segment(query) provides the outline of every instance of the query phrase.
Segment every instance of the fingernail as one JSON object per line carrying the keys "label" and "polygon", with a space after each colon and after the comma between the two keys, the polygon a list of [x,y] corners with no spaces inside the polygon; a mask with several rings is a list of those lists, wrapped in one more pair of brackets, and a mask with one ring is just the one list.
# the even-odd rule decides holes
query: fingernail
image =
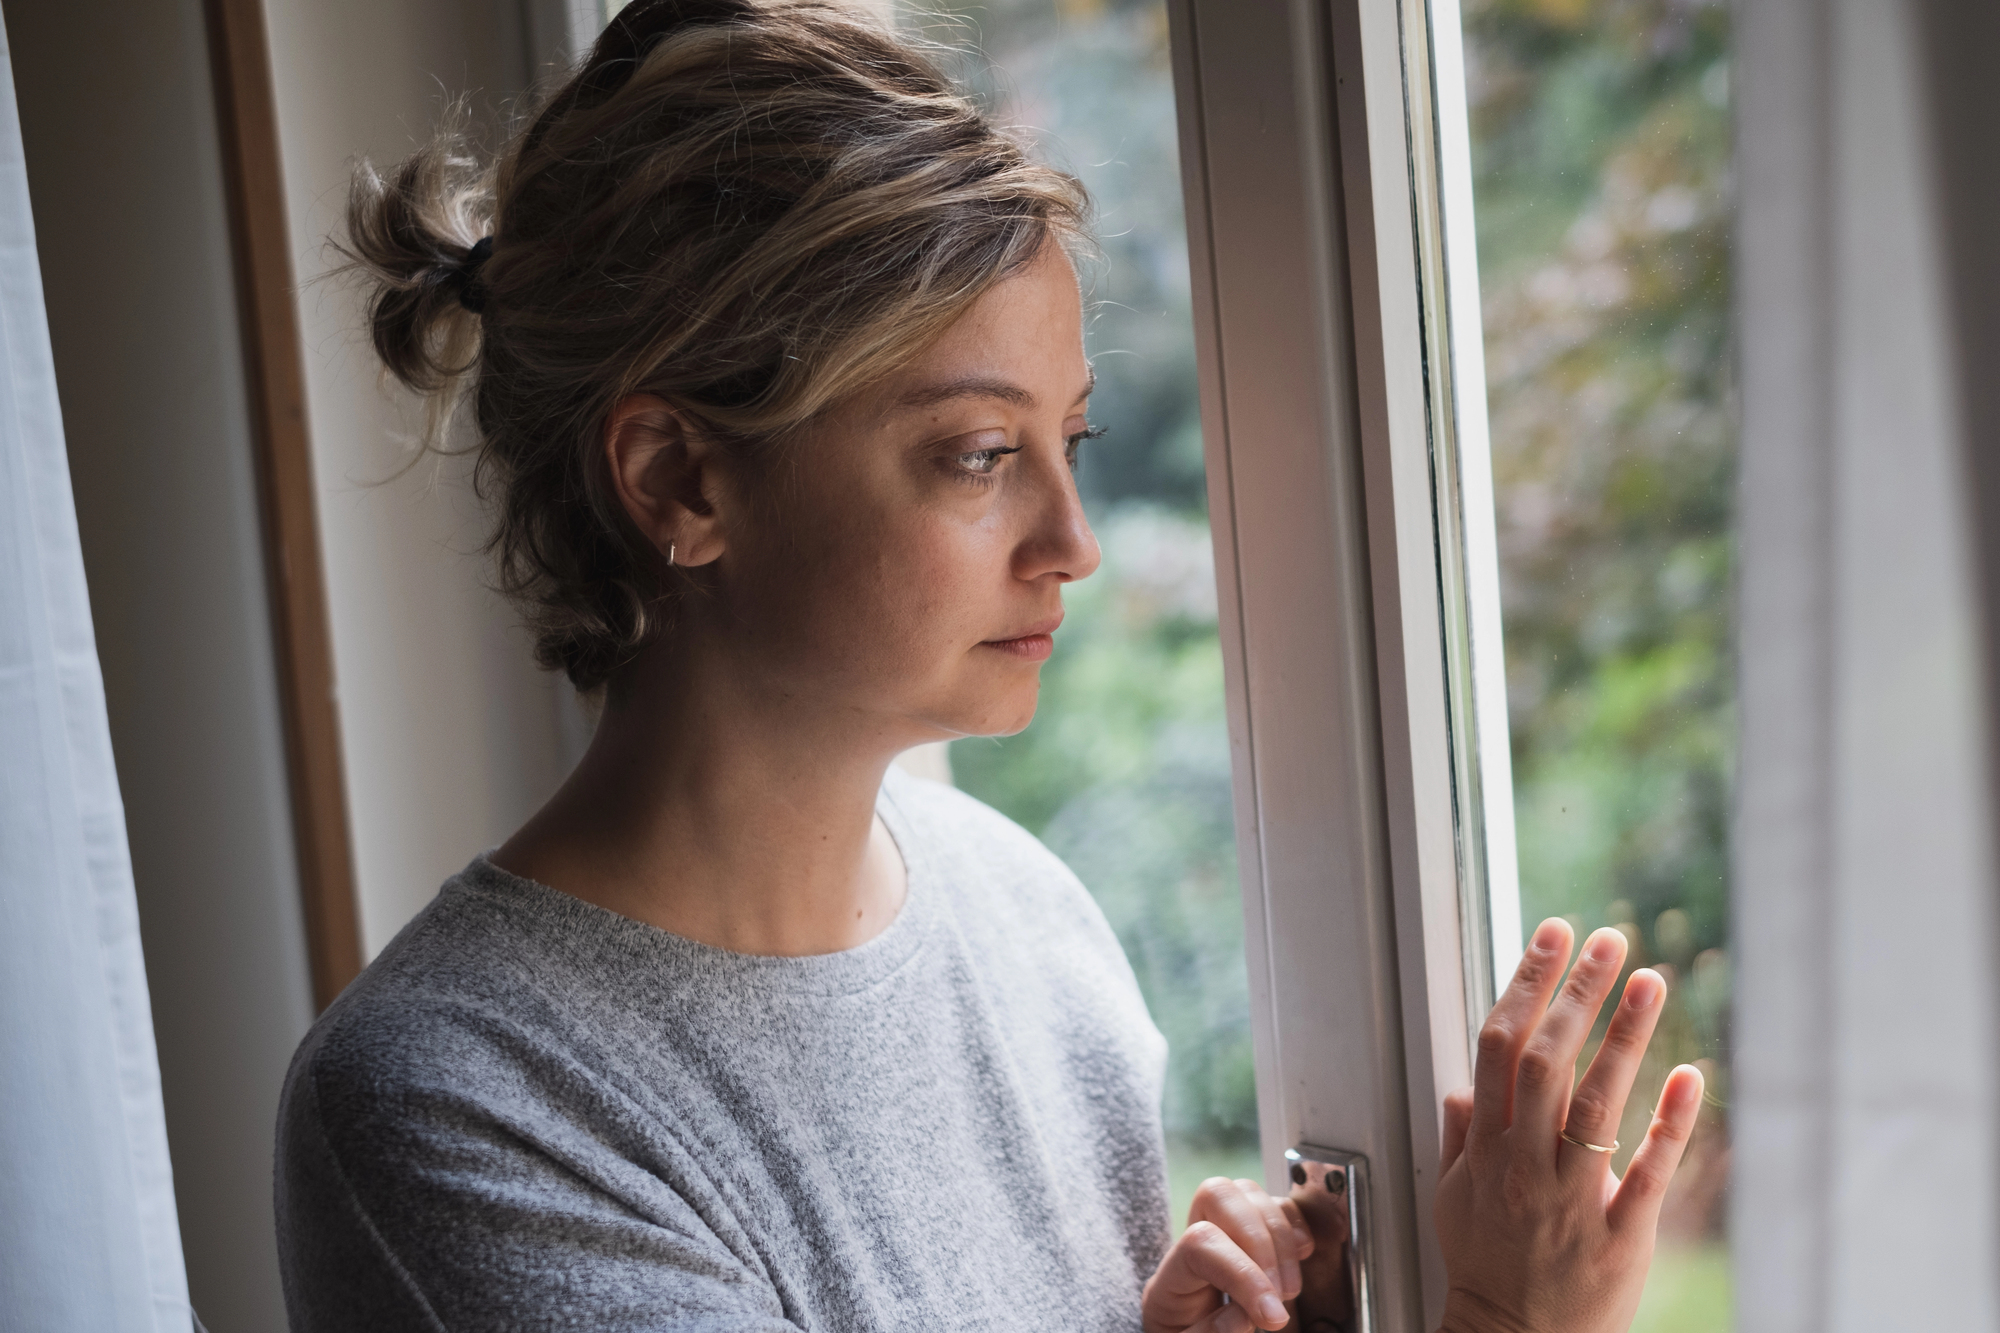
{"label": "fingernail", "polygon": [[1659,983],[1656,974],[1642,971],[1634,974],[1626,989],[1625,1003],[1628,1008],[1638,1012],[1650,1007],[1655,1002],[1662,987]]}
{"label": "fingernail", "polygon": [[1611,962],[1617,959],[1621,951],[1623,937],[1618,931],[1606,929],[1596,932],[1591,939],[1588,950],[1589,956],[1594,960],[1600,962]]}
{"label": "fingernail", "polygon": [[1546,953],[1556,951],[1560,944],[1564,933],[1563,924],[1559,919],[1553,918],[1542,923],[1537,929],[1533,937],[1533,946],[1537,951]]}
{"label": "fingernail", "polygon": [[1259,1300],[1258,1307],[1261,1318],[1266,1323],[1282,1327],[1288,1319],[1282,1302],[1275,1294],[1267,1294]]}
{"label": "fingernail", "polygon": [[1277,1270],[1267,1268],[1264,1272],[1273,1289],[1283,1292],[1282,1274]]}
{"label": "fingernail", "polygon": [[1311,1232],[1305,1228],[1294,1228],[1295,1239],[1302,1255],[1309,1253],[1314,1246],[1314,1241]]}

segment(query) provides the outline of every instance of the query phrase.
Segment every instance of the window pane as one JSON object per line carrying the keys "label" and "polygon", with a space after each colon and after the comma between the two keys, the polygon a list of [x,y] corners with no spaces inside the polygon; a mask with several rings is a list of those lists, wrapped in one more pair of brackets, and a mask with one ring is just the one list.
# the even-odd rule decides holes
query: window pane
{"label": "window pane", "polygon": [[1044,667],[1040,712],[1028,731],[1003,741],[958,741],[951,754],[957,783],[1026,825],[1079,873],[1118,932],[1171,1052],[1166,1110],[1176,1226],[1198,1181],[1211,1174],[1261,1176],[1212,551],[1208,533],[1187,263],[1165,11],[1159,0],[994,0],[984,5],[906,4],[901,17],[937,39],[981,52],[962,72],[1007,124],[1029,127],[1040,152],[1083,178],[1099,207],[1102,261],[1086,265],[1089,347],[1099,380],[1090,415],[1111,434],[1086,446],[1079,478],[1105,557],[1099,573],[1069,590],[1055,657]]}
{"label": "window pane", "polygon": [[1635,1330],[1709,1332],[1730,1327],[1729,1274],[1724,1235],[1729,1093],[1728,819],[1732,767],[1731,580],[1735,431],[1730,347],[1729,12],[1719,0],[1462,0],[1522,904],[1527,921],[1563,914],[1582,932],[1608,923],[1628,934],[1632,961],[1667,973],[1672,997],[1622,1127],[1620,1166],[1643,1134],[1666,1072],[1679,1061],[1702,1064],[1711,1096],[1661,1222],[1661,1250]]}

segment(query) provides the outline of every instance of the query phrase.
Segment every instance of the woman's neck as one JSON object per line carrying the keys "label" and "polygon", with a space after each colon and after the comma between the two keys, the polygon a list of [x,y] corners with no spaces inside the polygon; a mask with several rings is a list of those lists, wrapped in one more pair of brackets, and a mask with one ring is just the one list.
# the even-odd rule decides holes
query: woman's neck
{"label": "woman's neck", "polygon": [[493,856],[496,865],[610,910],[707,944],[748,954],[799,956],[834,952],[858,946],[885,929],[900,909],[907,889],[901,855],[874,812],[877,792],[895,749],[852,720],[831,719],[757,695],[753,684],[683,662],[670,671],[641,668],[653,689],[640,682],[607,710],[583,760],[556,796]]}

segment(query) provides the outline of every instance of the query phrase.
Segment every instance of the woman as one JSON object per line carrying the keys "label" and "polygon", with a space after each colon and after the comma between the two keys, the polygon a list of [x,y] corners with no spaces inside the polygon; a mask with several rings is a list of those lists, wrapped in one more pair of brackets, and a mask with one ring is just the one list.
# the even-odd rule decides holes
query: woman
{"label": "woman", "polygon": [[[536,630],[538,659],[604,700],[594,743],[560,793],[497,851],[473,860],[319,1021],[294,1060],[280,1117],[278,1218],[288,1303],[297,1329],[1131,1330],[1280,1329],[1312,1242],[1296,1210],[1248,1181],[1205,1183],[1186,1234],[1170,1245],[1158,1106],[1165,1052],[1115,940],[1083,888],[1035,839],[963,794],[894,773],[893,757],[927,740],[1017,732],[1029,722],[1067,584],[1098,565],[1072,477],[1091,387],[1071,250],[1083,243],[1083,191],[1000,136],[917,50],[839,9],[802,0],[640,0],[488,176],[445,142],[355,192],[349,246],[375,283],[374,342],[392,372],[432,398],[440,423],[467,402],[496,519],[500,578]],[[1664,992],[1656,974],[1635,972],[1592,1069],[1572,1100],[1568,1073],[1623,960],[1623,937],[1600,931],[1550,1006],[1572,939],[1549,922],[1482,1037],[1477,1092],[1451,1098],[1438,1214],[1452,1285],[1448,1329],[1576,1333],[1624,1327],[1642,1282],[1658,1201],[1698,1106],[1699,1076],[1678,1071],[1622,1187],[1592,1144],[1608,1143]]]}

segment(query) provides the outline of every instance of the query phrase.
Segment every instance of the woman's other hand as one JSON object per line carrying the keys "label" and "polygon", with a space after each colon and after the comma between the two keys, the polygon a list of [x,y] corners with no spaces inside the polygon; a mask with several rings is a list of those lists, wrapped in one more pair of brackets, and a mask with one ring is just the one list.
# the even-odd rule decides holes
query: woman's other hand
{"label": "woman's other hand", "polygon": [[1276,1330],[1285,1328],[1289,1317],[1282,1303],[1297,1296],[1301,1283],[1299,1262],[1311,1254],[1314,1242],[1297,1207],[1291,1200],[1274,1198],[1253,1180],[1215,1177],[1203,1182],[1194,1196],[1187,1227],[1145,1287],[1141,1309],[1145,1333],[1248,1333],[1249,1329]]}
{"label": "woman's other hand", "polygon": [[1539,927],[1510,986],[1494,1008],[1479,1036],[1475,1086],[1447,1097],[1436,1215],[1449,1283],[1442,1333],[1623,1333],[1634,1315],[1652,1252],[1660,1203],[1696,1121],[1703,1090],[1699,1070],[1683,1065],[1670,1074],[1648,1131],[1621,1180],[1611,1170],[1610,1154],[1568,1142],[1612,1146],[1644,1051],[1660,1015],[1667,988],[1660,974],[1642,968],[1632,973],[1590,1069],[1572,1093],[1573,1071],[1599,1011],[1621,972],[1627,946],[1621,932],[1607,928],[1593,933],[1566,981],[1561,980],[1574,938],[1565,921],[1551,918]]}

